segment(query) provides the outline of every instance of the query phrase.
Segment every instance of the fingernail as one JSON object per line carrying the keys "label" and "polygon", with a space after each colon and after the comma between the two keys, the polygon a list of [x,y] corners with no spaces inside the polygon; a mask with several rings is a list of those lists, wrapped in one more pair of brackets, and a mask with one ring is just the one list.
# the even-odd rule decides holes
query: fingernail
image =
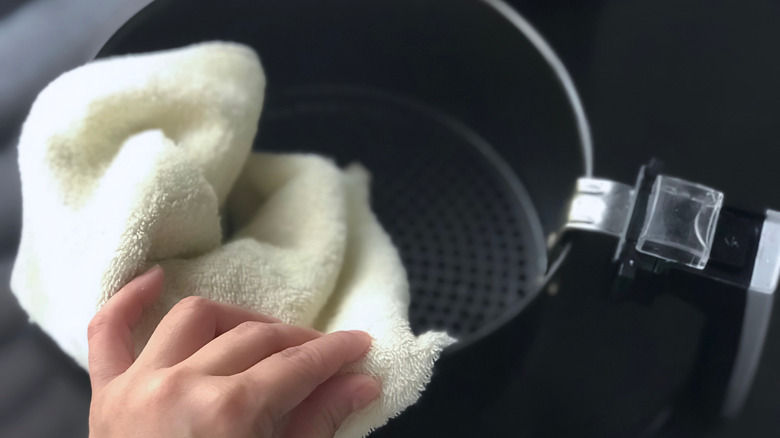
{"label": "fingernail", "polygon": [[353,412],[364,408],[379,397],[381,390],[381,386],[379,381],[370,376],[363,375],[360,377],[361,382],[353,394],[352,403]]}
{"label": "fingernail", "polygon": [[150,268],[142,274],[131,281],[134,282],[138,282],[142,283],[141,286],[143,288],[143,284],[149,279],[155,276],[160,274],[163,268],[158,264],[156,264]]}
{"label": "fingernail", "polygon": [[347,332],[360,336],[368,340],[373,340],[373,338],[371,336],[371,335],[364,331],[358,330],[351,330]]}
{"label": "fingernail", "polygon": [[138,277],[139,278],[150,276],[158,271],[162,270],[162,268],[159,264],[155,264]]}
{"label": "fingernail", "polygon": [[373,338],[371,335],[364,331],[356,330],[351,330],[347,332],[360,337],[363,338],[365,342],[367,342],[368,346],[366,348],[366,353],[370,348],[372,341],[373,343]]}

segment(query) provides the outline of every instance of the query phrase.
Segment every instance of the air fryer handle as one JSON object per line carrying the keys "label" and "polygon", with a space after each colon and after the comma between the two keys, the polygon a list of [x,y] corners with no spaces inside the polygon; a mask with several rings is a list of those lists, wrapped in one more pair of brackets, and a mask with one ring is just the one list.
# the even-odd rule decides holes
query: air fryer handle
{"label": "air fryer handle", "polygon": [[[699,270],[667,262],[663,268],[656,267],[655,277],[663,278],[664,290],[682,298],[702,311],[705,316],[705,326],[702,334],[698,364],[691,383],[698,411],[706,414],[717,413],[727,418],[733,418],[741,411],[753,382],[758,367],[770,320],[774,294],[776,290],[780,255],[780,214],[770,210],[763,216],[724,206],[719,216],[709,259],[704,269]],[[625,293],[643,289],[636,284]]]}
{"label": "air fryer handle", "polygon": [[[757,369],[770,321],[773,301],[780,274],[780,212],[769,210],[763,215],[753,214],[736,209],[726,208],[721,213],[710,260],[705,269],[694,274],[706,280],[702,286],[712,285],[713,293],[718,293],[716,288],[727,287],[742,292],[743,302],[738,345],[734,362],[724,397],[721,413],[727,417],[734,417],[739,413],[746,399]],[[720,311],[724,314],[729,311]]]}
{"label": "air fryer handle", "polygon": [[723,206],[723,194],[704,186],[663,175],[661,162],[653,161],[642,168],[634,187],[601,179],[583,178],[578,181],[577,191],[571,205],[567,229],[592,231],[612,235],[619,239],[613,262],[619,264],[612,293],[623,298],[644,299],[662,289],[683,297],[703,311],[707,321],[702,341],[699,370],[691,383],[709,408],[728,418],[738,414],[745,401],[757,369],[770,319],[773,299],[780,275],[780,212],[769,210],[760,214]]}

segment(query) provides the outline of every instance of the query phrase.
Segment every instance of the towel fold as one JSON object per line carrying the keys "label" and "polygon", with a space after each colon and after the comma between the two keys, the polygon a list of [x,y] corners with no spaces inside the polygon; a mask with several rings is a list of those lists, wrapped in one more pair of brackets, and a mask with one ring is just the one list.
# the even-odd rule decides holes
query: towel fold
{"label": "towel fold", "polygon": [[453,338],[435,331],[414,337],[408,322],[409,285],[399,255],[369,207],[369,173],[357,164],[342,170],[329,160],[315,155],[250,153],[264,96],[265,79],[259,60],[250,48],[230,43],[207,43],[159,53],[118,57],[93,62],[61,76],[40,93],[25,123],[18,148],[23,197],[23,232],[11,287],[25,310],[80,366],[87,367],[86,326],[99,307],[130,280],[156,262],[166,270],[165,290],[161,299],[144,316],[134,334],[139,352],[163,315],[184,296],[197,295],[275,316],[288,323],[313,327],[328,332],[345,329],[365,330],[375,339],[366,358],[344,371],[370,374],[382,382],[382,394],[376,402],[349,418],[340,428],[337,437],[361,437],[416,401],[430,377],[434,361]]}

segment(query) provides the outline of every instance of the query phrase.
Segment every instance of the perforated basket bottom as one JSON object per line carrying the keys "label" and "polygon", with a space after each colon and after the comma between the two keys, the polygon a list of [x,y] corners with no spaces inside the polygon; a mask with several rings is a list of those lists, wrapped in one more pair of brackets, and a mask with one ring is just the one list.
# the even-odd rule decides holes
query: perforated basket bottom
{"label": "perforated basket bottom", "polygon": [[478,337],[531,297],[540,268],[537,239],[531,238],[529,209],[521,206],[531,205],[515,178],[506,171],[484,142],[458,125],[423,107],[383,95],[318,89],[271,97],[263,116],[256,147],[263,150],[316,152],[335,158],[341,164],[361,161],[372,173],[372,207],[397,246],[408,273],[411,288],[410,319],[413,331],[418,333],[433,329],[445,330],[463,343]]}

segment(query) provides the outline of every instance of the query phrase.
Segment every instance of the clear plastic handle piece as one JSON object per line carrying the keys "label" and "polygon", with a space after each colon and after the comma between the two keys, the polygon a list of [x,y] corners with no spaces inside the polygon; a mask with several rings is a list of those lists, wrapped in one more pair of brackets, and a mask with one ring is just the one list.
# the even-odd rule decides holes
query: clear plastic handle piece
{"label": "clear plastic handle piece", "polygon": [[643,227],[635,248],[640,252],[697,269],[703,269],[709,259],[718,218],[723,202],[723,193],[701,185],[676,178],[661,175],[656,178],[649,199]]}

